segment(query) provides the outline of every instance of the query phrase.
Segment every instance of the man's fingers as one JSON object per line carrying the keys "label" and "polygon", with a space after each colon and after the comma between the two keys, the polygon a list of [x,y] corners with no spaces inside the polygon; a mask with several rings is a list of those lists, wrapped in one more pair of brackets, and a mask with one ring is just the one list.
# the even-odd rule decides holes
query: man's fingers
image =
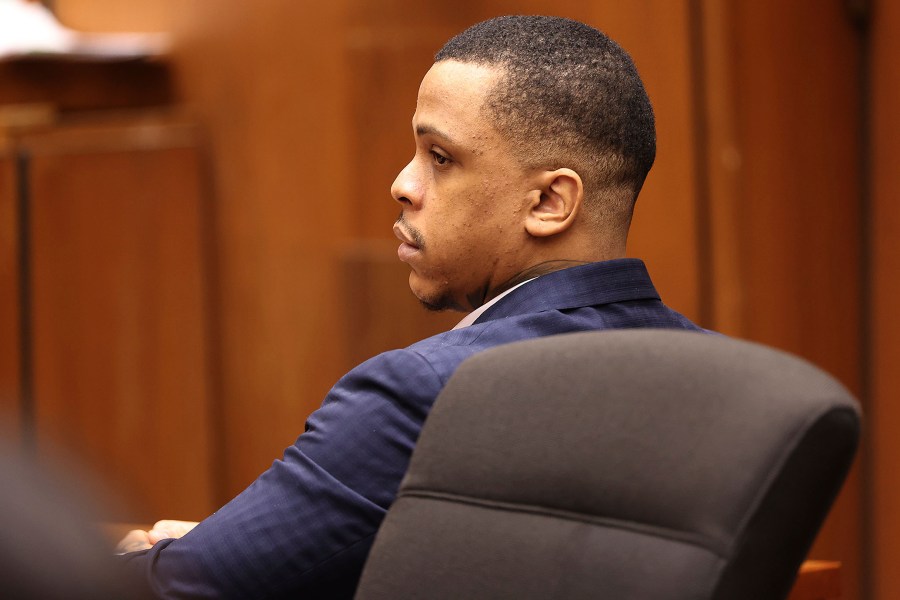
{"label": "man's fingers", "polygon": [[150,548],[153,543],[149,540],[148,532],[140,530],[132,530],[120,541],[116,548],[116,552],[121,553],[125,553],[138,551]]}
{"label": "man's fingers", "polygon": [[196,526],[198,522],[173,520],[161,520],[154,524],[153,528],[148,533],[149,543],[154,544],[163,539],[176,538],[180,538]]}

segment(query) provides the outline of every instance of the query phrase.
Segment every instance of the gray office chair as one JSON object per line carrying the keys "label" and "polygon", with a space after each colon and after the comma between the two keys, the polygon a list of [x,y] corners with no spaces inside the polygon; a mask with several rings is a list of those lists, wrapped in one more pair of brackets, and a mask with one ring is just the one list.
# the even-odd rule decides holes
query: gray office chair
{"label": "gray office chair", "polygon": [[484,352],[466,361],[445,387],[425,425],[397,499],[377,535],[357,592],[358,599],[552,599],[666,600],[671,599],[762,600],[784,598],[845,477],[858,444],[860,419],[856,402],[836,380],[801,359],[758,345],[718,336],[675,331],[629,330],[571,334],[517,343]]}

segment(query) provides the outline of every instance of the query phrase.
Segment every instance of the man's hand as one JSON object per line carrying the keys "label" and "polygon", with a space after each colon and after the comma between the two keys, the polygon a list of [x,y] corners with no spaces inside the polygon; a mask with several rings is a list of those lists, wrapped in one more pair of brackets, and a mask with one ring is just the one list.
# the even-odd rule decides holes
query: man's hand
{"label": "man's hand", "polygon": [[139,551],[153,547],[149,540],[148,532],[141,530],[132,530],[120,541],[116,547],[115,552],[121,554]]}
{"label": "man's hand", "polygon": [[161,540],[173,538],[180,538],[196,526],[197,522],[170,520],[160,520],[149,531],[137,530],[130,531],[117,545],[116,552],[125,553],[148,549]]}

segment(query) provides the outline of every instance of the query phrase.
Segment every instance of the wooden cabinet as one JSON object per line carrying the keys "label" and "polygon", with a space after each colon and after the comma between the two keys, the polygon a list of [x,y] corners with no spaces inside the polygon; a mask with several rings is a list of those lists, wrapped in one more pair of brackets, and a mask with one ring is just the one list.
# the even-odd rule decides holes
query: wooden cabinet
{"label": "wooden cabinet", "polygon": [[144,110],[135,113],[65,117],[52,126],[8,133],[0,159],[0,213],[2,224],[0,322],[3,328],[0,369],[2,404],[16,435],[43,458],[73,458],[125,496],[122,510],[110,518],[152,521],[162,515],[200,519],[214,509],[214,362],[212,355],[213,308],[210,291],[211,209],[206,192],[201,138],[196,127],[183,119]]}

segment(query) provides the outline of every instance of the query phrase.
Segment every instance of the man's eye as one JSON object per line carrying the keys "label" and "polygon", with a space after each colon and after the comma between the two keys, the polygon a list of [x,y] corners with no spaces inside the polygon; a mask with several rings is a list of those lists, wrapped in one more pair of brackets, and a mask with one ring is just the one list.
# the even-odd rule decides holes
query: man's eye
{"label": "man's eye", "polygon": [[429,153],[431,153],[434,163],[438,165],[444,165],[450,162],[449,158],[433,150]]}

